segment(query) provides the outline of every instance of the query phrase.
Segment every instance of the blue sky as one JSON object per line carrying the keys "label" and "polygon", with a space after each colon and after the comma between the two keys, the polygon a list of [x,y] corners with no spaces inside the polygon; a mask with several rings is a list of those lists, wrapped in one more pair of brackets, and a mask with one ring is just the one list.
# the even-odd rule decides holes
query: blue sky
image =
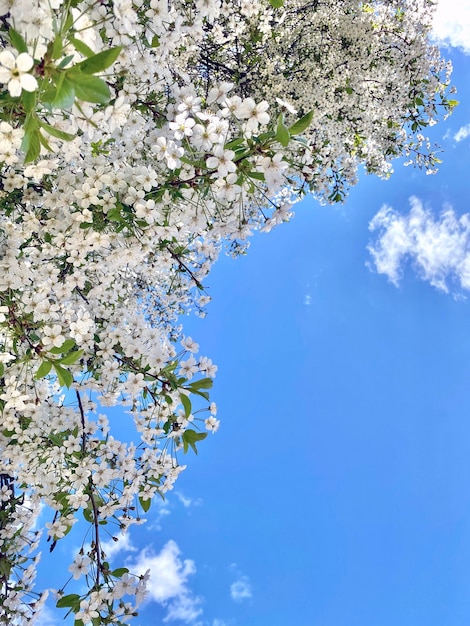
{"label": "blue sky", "polygon": [[[164,503],[154,503],[147,526],[132,528],[115,559],[133,566],[152,565],[151,596],[134,625],[266,626],[468,626],[470,615],[470,311],[465,261],[470,242],[467,225],[458,219],[468,211],[468,176],[470,125],[470,56],[454,47],[445,51],[455,65],[453,80],[461,103],[449,120],[433,128],[433,136],[444,148],[443,163],[436,177],[397,164],[389,182],[363,176],[344,206],[320,206],[310,198],[296,208],[296,218],[267,235],[254,236],[248,255],[237,260],[222,257],[207,280],[212,301],[205,319],[187,319],[186,330],[219,368],[213,392],[222,422],[219,432],[201,444],[199,456],[187,455],[188,467]],[[448,0],[439,27],[455,43],[470,48],[469,6]],[[51,572],[70,559],[73,537],[50,556],[44,553],[39,582],[51,585]],[[394,208],[387,223],[371,233],[368,225],[384,204]],[[396,282],[377,272],[368,245],[380,250],[383,270]],[[42,618],[42,626],[63,624],[62,616],[50,611]],[[409,220],[411,196],[417,197],[413,222]],[[444,206],[454,208],[443,223],[440,216]]]}

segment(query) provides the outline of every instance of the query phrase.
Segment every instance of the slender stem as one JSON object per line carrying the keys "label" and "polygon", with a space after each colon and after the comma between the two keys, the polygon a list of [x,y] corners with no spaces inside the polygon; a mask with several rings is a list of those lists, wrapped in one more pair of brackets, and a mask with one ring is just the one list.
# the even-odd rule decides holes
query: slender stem
{"label": "slender stem", "polygon": [[89,482],[89,492],[90,500],[92,505],[93,517],[93,521],[95,540],[95,544],[94,549],[96,557],[96,575],[95,584],[97,588],[100,582],[101,560],[101,554],[99,531],[99,513],[93,491],[94,488],[91,476]]}
{"label": "slender stem", "polygon": [[84,454],[86,449],[86,432],[84,411],[82,403],[80,394],[78,390],[76,390],[76,394],[81,418],[82,434],[82,439],[81,446],[83,455]]}
{"label": "slender stem", "polygon": [[[99,512],[94,493],[94,487],[91,475],[88,482],[88,487],[89,495],[92,507],[94,534],[94,545],[93,549],[96,556],[96,575],[95,584],[98,588],[100,581],[100,572],[102,567],[101,560],[101,555],[99,531]],[[86,450],[86,433],[85,416],[80,394],[76,389],[76,393],[81,420],[82,430],[82,440],[81,445],[83,455]]]}

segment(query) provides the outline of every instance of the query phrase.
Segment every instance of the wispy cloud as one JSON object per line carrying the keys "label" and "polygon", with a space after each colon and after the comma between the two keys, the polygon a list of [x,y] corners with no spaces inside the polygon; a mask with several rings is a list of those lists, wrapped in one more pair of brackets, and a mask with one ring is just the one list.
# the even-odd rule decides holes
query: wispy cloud
{"label": "wispy cloud", "polygon": [[251,584],[247,576],[242,576],[237,580],[231,584],[230,590],[231,598],[236,601],[241,601],[252,597],[252,589]]}
{"label": "wispy cloud", "polygon": [[175,491],[174,493],[177,498],[185,508],[189,508],[193,506],[200,506],[202,503],[202,499],[198,498],[197,499],[193,499],[184,495],[183,493],[179,491]]}
{"label": "wispy cloud", "polygon": [[150,523],[146,525],[146,530],[153,533],[153,532],[162,530],[162,525],[161,523],[164,518],[170,515],[171,512],[170,507],[168,500],[162,500],[159,498],[155,498],[152,503],[151,513],[152,513],[149,519]]}
{"label": "wispy cloud", "polygon": [[439,0],[434,18],[433,27],[433,32],[436,38],[441,45],[448,45],[460,48],[467,54],[470,54],[470,0]]}
{"label": "wispy cloud", "polygon": [[111,559],[117,554],[121,552],[134,552],[138,549],[133,545],[131,541],[130,534],[128,533],[124,534],[120,533],[114,538],[111,538],[107,541],[101,542],[101,546],[107,558]]}
{"label": "wispy cloud", "polygon": [[251,598],[253,594],[252,591],[252,587],[248,576],[242,574],[239,569],[236,563],[232,563],[229,569],[233,571],[236,574],[237,578],[230,586],[230,594],[232,599],[236,601],[242,601]]}
{"label": "wispy cloud", "polygon": [[63,626],[63,615],[58,618],[48,606],[44,606],[38,618],[34,622],[35,626]]}
{"label": "wispy cloud", "polygon": [[457,142],[459,142],[467,138],[470,134],[470,124],[466,124],[468,125],[463,126],[454,134],[453,139]]}
{"label": "wispy cloud", "polygon": [[402,275],[404,264],[409,260],[415,267],[420,277],[439,289],[448,292],[448,282],[457,281],[464,290],[470,289],[470,215],[457,216],[451,207],[445,206],[440,216],[435,216],[431,210],[425,208],[417,197],[410,197],[411,208],[408,214],[402,215],[389,206],[383,206],[370,222],[369,229],[378,236],[368,245],[377,272],[385,274],[396,286]]}
{"label": "wispy cloud", "polygon": [[194,624],[196,619],[202,614],[202,599],[194,595],[188,587],[188,578],[196,572],[195,562],[188,559],[182,560],[180,550],[175,541],[171,540],[165,544],[160,552],[155,554],[150,547],[143,549],[135,559],[127,564],[132,573],[143,574],[150,569],[150,579],[148,584],[149,600],[155,601],[166,608],[167,613],[163,621],[167,622],[177,620],[190,624]]}

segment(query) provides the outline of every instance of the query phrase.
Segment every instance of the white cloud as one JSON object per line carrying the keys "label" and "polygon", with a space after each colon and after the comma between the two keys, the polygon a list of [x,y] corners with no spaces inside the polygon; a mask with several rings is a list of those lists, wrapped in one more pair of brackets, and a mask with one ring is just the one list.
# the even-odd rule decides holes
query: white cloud
{"label": "white cloud", "polygon": [[467,124],[459,129],[454,135],[453,138],[456,142],[459,142],[467,138],[470,134],[470,124]]}
{"label": "white cloud", "polygon": [[171,540],[166,543],[158,554],[153,553],[151,549],[145,548],[134,561],[126,564],[132,573],[143,574],[150,569],[150,579],[148,583],[148,598],[166,607],[167,611],[164,622],[179,620],[191,625],[202,612],[201,604],[202,599],[193,595],[187,585],[189,576],[196,572],[194,561],[188,559],[182,560],[180,556],[181,552],[175,541]]}
{"label": "white cloud", "polygon": [[171,513],[170,508],[169,502],[167,500],[163,500],[159,498],[155,498],[152,503],[152,516],[149,524],[147,524],[146,529],[149,532],[162,531],[162,526],[161,521]]}
{"label": "white cloud", "polygon": [[182,503],[185,508],[189,508],[192,506],[199,506],[202,504],[202,500],[200,498],[194,499],[184,496],[180,491],[176,491],[174,492],[179,501]]}
{"label": "white cloud", "polygon": [[230,590],[231,598],[236,601],[241,601],[252,597],[252,589],[251,584],[247,576],[240,576],[240,578],[231,584]]}
{"label": "white cloud", "polygon": [[460,48],[466,53],[470,55],[470,0],[439,0],[434,17],[433,26],[433,32],[438,41],[442,45],[449,45]]}
{"label": "white cloud", "polygon": [[101,546],[103,550],[106,555],[106,557],[110,559],[118,553],[123,552],[134,552],[138,549],[132,544],[129,533],[123,534],[121,533],[116,536],[117,542],[112,537],[107,541],[101,542]]}
{"label": "white cloud", "polygon": [[190,624],[194,624],[195,620],[201,615],[202,611],[200,606],[202,601],[201,599],[190,595],[180,595],[177,599],[168,604],[167,610],[167,614],[163,620],[165,622],[178,620]]}
{"label": "white cloud", "polygon": [[402,266],[408,260],[412,262],[421,278],[428,281],[438,289],[448,292],[448,281],[458,281],[463,289],[470,290],[470,215],[466,214],[459,218],[450,206],[446,206],[438,218],[429,210],[424,208],[420,200],[415,197],[410,197],[411,210],[407,215],[402,215],[390,207],[384,205],[368,225],[371,232],[378,231],[378,236],[368,247],[378,273],[386,274],[394,284],[398,284],[402,274]]}
{"label": "white cloud", "polygon": [[34,622],[35,626],[63,626],[63,615],[59,620],[53,612],[48,606],[44,606],[38,618]]}

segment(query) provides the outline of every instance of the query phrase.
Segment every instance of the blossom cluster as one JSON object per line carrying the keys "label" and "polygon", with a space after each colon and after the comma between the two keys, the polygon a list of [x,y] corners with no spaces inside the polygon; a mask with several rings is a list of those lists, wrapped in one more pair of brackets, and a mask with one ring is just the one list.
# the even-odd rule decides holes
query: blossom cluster
{"label": "blossom cluster", "polygon": [[[254,229],[266,231],[291,217],[291,208],[308,189],[322,199],[341,200],[361,164],[379,175],[389,175],[392,158],[406,153],[419,164],[434,166],[422,129],[454,106],[447,98],[448,70],[426,38],[431,12],[426,0],[290,2],[193,0],[0,0],[0,177],[0,451],[0,621],[27,625],[36,617],[47,594],[33,595],[39,531],[34,525],[42,503],[52,514],[44,529],[52,549],[82,517],[90,525],[92,542],[81,547],[69,568],[74,580],[86,581],[86,592],[68,593],[58,583],[57,606],[73,613],[78,624],[127,623],[144,597],[147,576],[134,576],[125,568],[111,569],[103,551],[99,529],[107,524],[116,534],[141,521],[153,498],[169,491],[184,467],[179,459],[218,427],[217,410],[208,393],[217,369],[181,327],[181,315],[194,311],[202,316],[209,299],[202,285],[221,251],[241,253]],[[123,406],[129,421],[129,440],[117,439],[108,407]]]}

